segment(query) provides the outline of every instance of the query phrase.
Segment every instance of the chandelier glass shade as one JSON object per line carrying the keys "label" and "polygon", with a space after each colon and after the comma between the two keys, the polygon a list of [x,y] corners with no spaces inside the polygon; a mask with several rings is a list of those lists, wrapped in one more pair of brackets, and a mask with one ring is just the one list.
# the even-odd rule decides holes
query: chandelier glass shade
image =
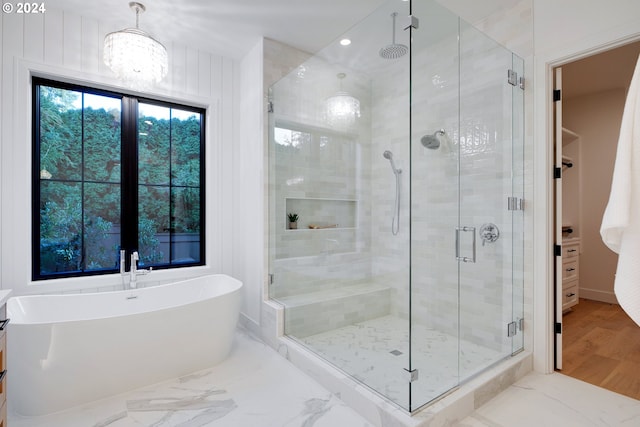
{"label": "chandelier glass shade", "polygon": [[104,40],[103,58],[106,65],[122,80],[129,86],[135,89],[145,89],[160,82],[166,75],[168,70],[168,57],[166,49],[162,44],[143,31],[138,29],[138,15],[146,9],[139,3],[131,2],[130,6],[136,13],[136,28],[128,28],[107,34]]}
{"label": "chandelier glass shade", "polygon": [[[348,127],[354,125],[357,119],[361,116],[360,107],[360,101],[346,92],[341,87],[339,92],[325,100],[326,123],[331,126],[342,127]],[[347,76],[343,73],[336,75],[340,81],[340,86],[342,86],[342,80]]]}

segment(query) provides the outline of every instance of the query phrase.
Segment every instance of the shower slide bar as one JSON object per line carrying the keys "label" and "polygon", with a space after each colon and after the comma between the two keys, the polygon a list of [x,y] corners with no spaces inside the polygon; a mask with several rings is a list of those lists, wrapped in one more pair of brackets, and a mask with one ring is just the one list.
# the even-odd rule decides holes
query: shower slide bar
{"label": "shower slide bar", "polygon": [[393,236],[397,235],[399,231],[400,211],[400,197],[401,185],[400,176],[402,172],[402,169],[397,168],[393,159],[393,153],[387,149],[383,154],[383,157],[389,161],[393,172],[395,177],[395,193],[394,212],[392,220],[391,229]]}
{"label": "shower slide bar", "polygon": [[[464,227],[456,227],[455,234],[455,242],[456,258],[458,261],[476,263],[476,228],[474,227],[462,226]],[[460,231],[465,232],[472,232],[472,256],[468,257],[460,256]]]}

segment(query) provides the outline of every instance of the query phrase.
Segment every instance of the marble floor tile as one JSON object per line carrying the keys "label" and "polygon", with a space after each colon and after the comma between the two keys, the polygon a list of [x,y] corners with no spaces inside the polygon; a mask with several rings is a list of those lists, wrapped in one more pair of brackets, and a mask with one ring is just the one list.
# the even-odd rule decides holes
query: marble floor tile
{"label": "marble floor tile", "polygon": [[54,414],[40,417],[22,417],[10,413],[8,424],[14,427],[175,427],[199,427],[203,426],[224,427],[332,427],[340,426],[361,427],[373,426],[313,380],[305,375],[272,349],[239,330],[230,357],[215,367],[180,378],[143,388]]}
{"label": "marble floor tile", "polygon": [[409,364],[409,334],[407,321],[392,315],[388,315],[325,332],[297,339],[304,345],[319,355],[377,392],[390,399],[405,409],[409,407],[409,384],[404,370],[410,366],[418,371],[420,380],[412,384],[411,394],[413,401],[413,407],[418,407],[438,397],[458,385],[460,381],[470,377],[509,355],[496,351],[420,325],[413,325],[412,360]]}
{"label": "marble floor tile", "polygon": [[[374,427],[370,423],[270,348],[239,330],[230,357],[219,365],[206,370],[43,417],[21,417],[10,413],[8,423],[12,427],[220,427]],[[545,375],[533,373],[521,379],[456,425],[460,427],[640,427],[640,402],[560,374]]]}
{"label": "marble floor tile", "polygon": [[518,381],[459,423],[457,427],[621,427],[640,426],[640,401],[606,390],[558,373],[547,375],[532,373]]}

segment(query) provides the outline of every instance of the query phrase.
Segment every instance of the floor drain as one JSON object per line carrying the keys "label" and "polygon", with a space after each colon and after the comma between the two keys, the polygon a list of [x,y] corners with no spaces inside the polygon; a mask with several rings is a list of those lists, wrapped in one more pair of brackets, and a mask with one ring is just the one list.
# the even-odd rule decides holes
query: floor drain
{"label": "floor drain", "polygon": [[394,350],[390,351],[390,353],[396,356],[398,356],[404,353],[402,353],[402,352],[396,349],[397,350]]}

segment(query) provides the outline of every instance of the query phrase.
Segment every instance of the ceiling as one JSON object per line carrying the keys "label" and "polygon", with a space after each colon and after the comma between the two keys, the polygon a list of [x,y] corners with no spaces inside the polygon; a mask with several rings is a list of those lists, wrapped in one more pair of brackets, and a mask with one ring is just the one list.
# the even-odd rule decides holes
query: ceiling
{"label": "ceiling", "polygon": [[[148,10],[140,16],[140,28],[161,41],[174,41],[206,51],[237,59],[241,58],[263,37],[270,38],[311,53],[315,53],[383,4],[400,0],[290,0],[141,0]],[[105,33],[135,26],[135,15],[129,8],[127,0],[56,0],[55,8],[98,20],[105,27],[100,29]],[[497,11],[515,4],[522,0],[437,0],[442,4],[458,14],[468,22],[475,22]],[[388,36],[389,31],[385,28],[384,34]],[[48,9],[55,6],[47,4]]]}
{"label": "ceiling", "polygon": [[563,72],[562,84],[563,98],[569,98],[615,89],[628,89],[640,52],[640,42],[635,42],[582,59],[562,66]]}

